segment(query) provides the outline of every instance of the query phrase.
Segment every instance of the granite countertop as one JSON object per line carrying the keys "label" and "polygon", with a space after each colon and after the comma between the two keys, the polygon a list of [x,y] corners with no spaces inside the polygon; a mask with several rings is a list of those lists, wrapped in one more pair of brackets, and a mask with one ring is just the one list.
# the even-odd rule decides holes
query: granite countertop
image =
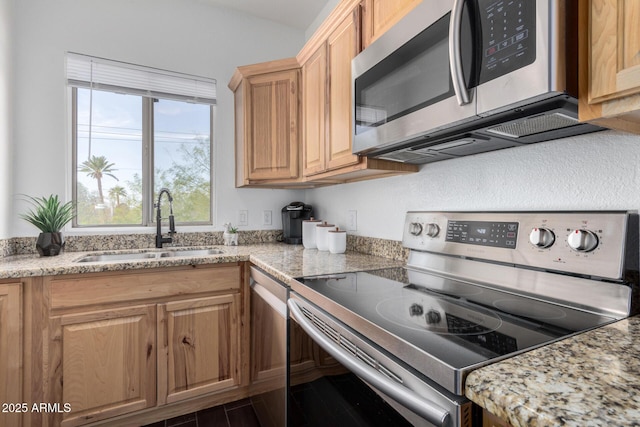
{"label": "granite countertop", "polygon": [[474,371],[466,379],[466,396],[490,412],[516,426],[640,426],[640,315],[595,329]]}
{"label": "granite countertop", "polygon": [[[516,426],[640,426],[640,320],[638,316],[610,324],[473,371],[467,376],[465,392],[467,397],[490,412]],[[288,245],[280,243],[262,243],[237,246],[216,246],[198,247],[221,249],[222,254],[193,257],[176,257],[122,261],[83,263],[75,262],[81,257],[92,254],[161,251],[181,248],[143,249],[131,251],[113,251],[67,252],[55,257],[40,257],[36,255],[19,255],[0,258],[0,279],[138,269],[184,265],[249,261],[285,283],[297,277],[404,266],[402,261],[355,252],[339,254],[307,249],[300,245]]]}
{"label": "granite countertop", "polygon": [[236,246],[217,246],[197,247],[219,249],[224,253],[220,254],[192,257],[175,257],[119,261],[77,263],[78,259],[88,255],[110,253],[125,253],[155,251],[180,250],[180,247],[173,247],[117,251],[65,252],[55,257],[41,257],[37,255],[18,255],[1,258],[0,265],[0,279],[67,274],[74,274],[139,269],[171,266],[249,261],[285,283],[296,277],[402,266],[405,262],[356,252],[348,252],[344,254],[334,254],[314,249],[306,249],[301,245],[289,245],[281,243],[264,243]]}

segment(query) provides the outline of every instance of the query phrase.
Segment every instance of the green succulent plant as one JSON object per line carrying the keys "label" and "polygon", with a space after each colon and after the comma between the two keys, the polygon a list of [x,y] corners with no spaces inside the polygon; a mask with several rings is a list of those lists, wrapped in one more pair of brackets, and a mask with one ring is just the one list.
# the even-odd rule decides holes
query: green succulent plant
{"label": "green succulent plant", "polygon": [[75,206],[72,201],[62,204],[57,195],[51,195],[48,197],[38,197],[26,196],[29,203],[34,207],[28,213],[19,215],[21,218],[32,224],[45,233],[51,233],[58,232],[70,221],[74,218],[75,214],[74,208]]}

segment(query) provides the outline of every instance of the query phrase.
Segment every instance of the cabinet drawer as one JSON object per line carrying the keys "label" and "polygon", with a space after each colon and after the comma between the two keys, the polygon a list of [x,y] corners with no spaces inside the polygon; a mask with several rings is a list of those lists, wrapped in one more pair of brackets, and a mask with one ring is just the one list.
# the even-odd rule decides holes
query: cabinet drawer
{"label": "cabinet drawer", "polygon": [[123,302],[130,302],[211,292],[232,292],[239,291],[243,269],[237,264],[228,265],[210,266],[193,268],[141,270],[134,272],[121,272],[105,274],[92,274],[70,277],[52,278],[50,282],[50,293],[51,309],[61,309],[93,305]]}

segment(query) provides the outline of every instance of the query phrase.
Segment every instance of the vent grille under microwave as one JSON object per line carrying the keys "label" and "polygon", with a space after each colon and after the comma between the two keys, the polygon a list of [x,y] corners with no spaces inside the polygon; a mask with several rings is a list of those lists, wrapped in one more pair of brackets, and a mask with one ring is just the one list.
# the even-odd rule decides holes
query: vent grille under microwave
{"label": "vent grille under microwave", "polygon": [[578,120],[561,113],[556,113],[541,115],[534,117],[508,123],[502,125],[489,128],[486,131],[493,134],[511,138],[517,138],[559,129],[579,124]]}

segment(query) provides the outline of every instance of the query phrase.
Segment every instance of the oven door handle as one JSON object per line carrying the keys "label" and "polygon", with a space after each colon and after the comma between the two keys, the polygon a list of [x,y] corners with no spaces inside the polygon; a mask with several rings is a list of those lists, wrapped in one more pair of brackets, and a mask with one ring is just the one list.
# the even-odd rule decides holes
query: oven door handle
{"label": "oven door handle", "polygon": [[466,88],[462,66],[461,39],[460,37],[462,24],[462,17],[465,0],[454,0],[451,14],[449,30],[449,49],[450,69],[454,91],[460,106],[470,103],[470,99],[469,94]]}
{"label": "oven door handle", "polygon": [[450,413],[433,402],[423,399],[414,392],[385,376],[369,366],[357,360],[353,356],[316,329],[311,322],[307,320],[294,300],[289,299],[288,304],[290,312],[294,319],[310,337],[339,362],[355,374],[407,408],[421,416],[431,423],[438,426],[448,426],[450,422]]}

